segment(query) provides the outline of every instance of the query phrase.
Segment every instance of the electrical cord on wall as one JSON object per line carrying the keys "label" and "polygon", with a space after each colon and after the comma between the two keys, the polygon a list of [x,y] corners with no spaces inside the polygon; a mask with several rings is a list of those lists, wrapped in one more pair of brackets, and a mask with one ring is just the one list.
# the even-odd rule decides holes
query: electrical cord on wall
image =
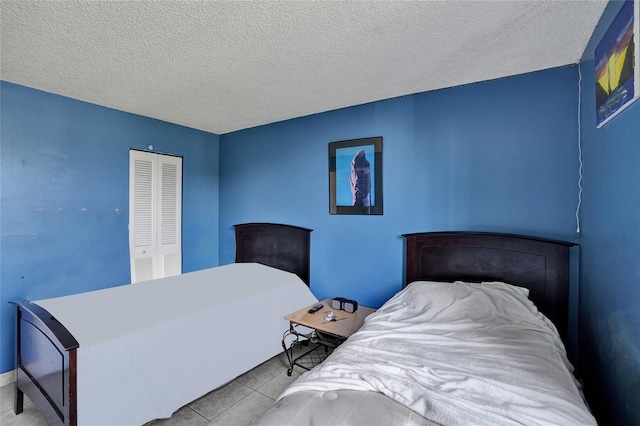
{"label": "electrical cord on wall", "polygon": [[582,155],[581,140],[581,97],[582,91],[581,87],[582,77],[580,63],[578,63],[578,71],[579,75],[578,88],[578,109],[577,117],[578,131],[578,148],[579,172],[578,187],[579,191],[578,196],[578,202],[575,215],[576,219],[576,231],[578,234],[581,232],[580,225],[580,209],[582,201],[582,183],[583,175],[582,171],[583,167]]}

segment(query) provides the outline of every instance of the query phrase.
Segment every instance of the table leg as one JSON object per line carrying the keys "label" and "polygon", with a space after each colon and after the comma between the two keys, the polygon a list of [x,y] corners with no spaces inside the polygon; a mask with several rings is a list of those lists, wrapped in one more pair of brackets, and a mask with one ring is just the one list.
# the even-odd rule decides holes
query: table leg
{"label": "table leg", "polygon": [[[297,335],[293,329],[293,325],[290,324],[290,329],[285,332],[282,339],[282,346],[285,353],[286,354],[289,367],[287,371],[287,376],[291,376],[293,369],[294,365],[293,352],[293,347],[297,343],[298,339]],[[291,335],[295,335],[295,339],[287,349],[286,342],[286,338]]]}

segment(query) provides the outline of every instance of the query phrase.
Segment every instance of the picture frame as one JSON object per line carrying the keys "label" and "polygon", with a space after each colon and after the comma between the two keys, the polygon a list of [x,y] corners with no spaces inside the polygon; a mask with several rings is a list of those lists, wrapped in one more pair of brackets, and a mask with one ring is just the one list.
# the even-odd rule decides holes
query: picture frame
{"label": "picture frame", "polygon": [[595,49],[596,126],[600,128],[620,113],[640,96],[640,43],[638,43],[638,34],[640,33],[639,4],[638,0],[626,0],[620,10]]}
{"label": "picture frame", "polygon": [[329,171],[330,215],[383,215],[383,179],[382,136],[371,137],[333,142],[329,143]]}

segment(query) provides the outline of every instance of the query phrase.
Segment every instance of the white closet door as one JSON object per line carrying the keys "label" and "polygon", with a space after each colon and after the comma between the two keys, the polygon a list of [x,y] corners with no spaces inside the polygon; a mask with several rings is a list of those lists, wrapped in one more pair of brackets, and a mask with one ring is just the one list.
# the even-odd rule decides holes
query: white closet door
{"label": "white closet door", "polygon": [[160,156],[158,165],[160,192],[158,229],[159,233],[158,242],[158,255],[162,258],[159,267],[161,271],[161,276],[181,275],[181,195],[182,159],[178,157]]}
{"label": "white closet door", "polygon": [[179,275],[181,271],[181,218],[182,158],[132,150],[130,154],[130,209],[129,232],[131,263],[131,282],[136,282],[173,275]]}

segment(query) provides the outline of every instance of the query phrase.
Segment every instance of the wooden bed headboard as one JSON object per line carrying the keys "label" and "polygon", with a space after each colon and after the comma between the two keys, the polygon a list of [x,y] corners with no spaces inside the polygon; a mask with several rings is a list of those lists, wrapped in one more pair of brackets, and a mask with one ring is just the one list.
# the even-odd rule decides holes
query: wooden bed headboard
{"label": "wooden bed headboard", "polygon": [[575,243],[517,235],[473,232],[428,232],[402,235],[406,238],[406,272],[405,285],[414,281],[436,281],[443,282],[464,281],[469,282],[500,281],[530,289],[530,298],[542,313],[546,315],[556,326],[563,340],[567,338],[568,324],[569,267],[570,249]]}
{"label": "wooden bed headboard", "polygon": [[274,267],[285,271],[295,273],[310,287],[310,234],[313,230],[295,226],[270,223],[247,223],[234,225],[236,236],[236,263],[244,263],[255,262]]}

